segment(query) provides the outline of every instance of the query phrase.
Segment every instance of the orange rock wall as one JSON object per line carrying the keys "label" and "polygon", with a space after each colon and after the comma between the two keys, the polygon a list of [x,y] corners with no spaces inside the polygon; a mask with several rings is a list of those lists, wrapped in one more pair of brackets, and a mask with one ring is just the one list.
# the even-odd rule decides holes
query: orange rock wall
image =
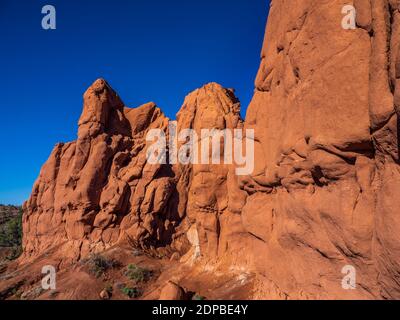
{"label": "orange rock wall", "polygon": [[[43,168],[25,207],[24,224],[24,259],[30,259],[56,248],[62,257],[76,260],[94,251],[101,251],[122,241],[128,241],[142,247],[160,248],[187,253],[184,261],[201,261],[209,265],[224,265],[230,270],[241,270],[258,275],[258,291],[251,297],[272,299],[381,298],[400,298],[400,214],[400,180],[398,130],[398,116],[400,105],[400,0],[272,0],[254,97],[248,109],[245,123],[239,117],[239,104],[232,91],[212,82],[188,95],[177,117],[178,129],[255,129],[255,170],[251,176],[236,176],[234,165],[152,165],[146,162],[146,151],[150,144],[144,139],[149,130],[158,128],[167,133],[168,120],[152,102],[135,109],[128,109],[104,80],[97,80],[84,94],[84,108],[79,124],[78,139],[70,143],[57,145]],[[351,4],[357,9],[356,30],[342,29],[343,6]],[[347,265],[354,266],[357,277],[357,290],[344,290],[342,269]]]}

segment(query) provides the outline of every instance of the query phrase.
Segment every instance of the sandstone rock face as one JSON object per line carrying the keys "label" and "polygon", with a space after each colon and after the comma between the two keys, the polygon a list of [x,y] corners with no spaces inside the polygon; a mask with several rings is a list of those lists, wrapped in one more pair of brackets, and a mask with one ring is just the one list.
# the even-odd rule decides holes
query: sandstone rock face
{"label": "sandstone rock face", "polygon": [[[185,222],[188,226],[187,234],[192,246],[193,253],[192,257],[196,258],[201,256],[205,259],[214,259],[218,256],[223,254],[226,240],[222,239],[225,232],[221,226],[226,219],[236,215],[239,220],[240,209],[243,205],[246,194],[239,189],[233,165],[224,160],[224,150],[223,144],[220,149],[220,164],[215,164],[212,160],[213,151],[210,145],[207,160],[189,167],[184,165],[180,165],[181,170],[189,174],[190,178],[187,188],[188,192],[187,197],[186,218]],[[211,138],[202,138],[201,129],[215,129],[221,131],[227,129],[230,133],[235,129],[241,129],[243,125],[240,115],[240,104],[231,90],[223,89],[220,85],[212,83],[190,94],[185,100],[183,106],[177,116],[178,132],[188,128],[196,131],[199,141],[199,154],[201,149],[200,142],[204,142],[208,139],[211,143]],[[201,143],[201,145],[209,145],[208,143]]]}
{"label": "sandstone rock face", "polygon": [[[52,248],[60,246],[60,254],[65,258],[77,260],[93,252],[104,250],[121,241],[129,241],[135,246],[155,248],[173,245],[175,250],[185,253],[189,246],[185,232],[190,228],[202,237],[202,245],[209,242],[205,234],[210,230],[214,242],[210,242],[211,250],[216,250],[218,234],[218,215],[227,209],[228,197],[226,182],[229,170],[221,165],[194,166],[178,164],[150,164],[147,158],[147,151],[152,141],[146,141],[148,130],[159,129],[168,136],[168,120],[152,102],[134,109],[127,108],[116,94],[104,80],[98,79],[84,94],[83,112],[79,121],[78,140],[70,143],[57,145],[42,169],[29,200],[25,205],[24,226],[24,258],[35,257]],[[235,128],[241,125],[239,104],[232,91],[213,83],[191,93],[187,98],[178,117],[178,133],[181,129],[220,128]]]}
{"label": "sandstone rock face", "polygon": [[[265,37],[260,69],[256,81],[256,92],[246,115],[246,127],[255,129],[256,153],[256,169],[252,176],[241,179],[241,186],[250,193],[242,212],[243,225],[247,231],[255,236],[253,247],[260,253],[255,260],[258,271],[266,277],[266,287],[278,289],[276,297],[305,298],[400,298],[399,274],[400,268],[399,239],[400,217],[396,209],[398,200],[398,117],[396,100],[398,91],[400,1],[306,1],[273,1]],[[341,25],[343,6],[353,4],[357,13],[356,30],[344,30]],[[342,268],[347,265],[354,266],[357,277],[357,290],[342,290]]]}
{"label": "sandstone rock face", "polygon": [[[272,0],[255,92],[244,123],[240,118],[238,101],[231,90],[214,83],[208,84],[188,95],[177,117],[177,130],[194,129],[200,142],[202,129],[254,129],[255,169],[250,176],[236,176],[234,164],[151,164],[145,159],[150,142],[145,140],[149,130],[160,129],[170,138],[168,120],[153,103],[129,110],[104,80],[97,80],[84,94],[84,108],[79,124],[78,138],[74,142],[57,145],[42,170],[24,210],[24,252],[21,262],[32,259],[53,249],[64,259],[78,260],[92,252],[104,250],[123,241],[145,248],[162,249],[182,257],[181,262],[194,267],[221,268],[226,272],[254,273],[257,277],[257,288],[249,297],[273,299],[324,299],[331,298],[400,299],[400,216],[397,211],[400,204],[400,177],[398,136],[400,108],[400,0],[317,1],[311,0]],[[342,28],[343,6],[354,5],[357,13],[355,29],[346,30]],[[356,288],[348,291],[343,285],[344,271],[355,270]],[[179,289],[168,286],[162,297],[181,296]],[[185,141],[177,141],[181,147]]]}
{"label": "sandstone rock face", "polygon": [[83,112],[79,121],[78,139],[71,143],[57,145],[42,169],[29,200],[25,205],[24,226],[24,257],[34,256],[55,246],[63,246],[63,255],[75,259],[94,251],[101,251],[122,239],[131,239],[141,245],[153,246],[170,244],[174,229],[180,221],[180,217],[175,214],[176,191],[173,187],[174,177],[169,167],[162,165],[151,165],[146,160],[146,150],[149,144],[145,138],[148,130],[158,128],[166,131],[168,120],[152,102],[135,109],[126,108],[120,99],[104,80],[99,79],[85,92]]}
{"label": "sandstone rock face", "polygon": [[185,293],[183,289],[179,286],[173,282],[169,281],[163,288],[161,292],[159,300],[166,300],[177,301],[184,300],[185,298]]}

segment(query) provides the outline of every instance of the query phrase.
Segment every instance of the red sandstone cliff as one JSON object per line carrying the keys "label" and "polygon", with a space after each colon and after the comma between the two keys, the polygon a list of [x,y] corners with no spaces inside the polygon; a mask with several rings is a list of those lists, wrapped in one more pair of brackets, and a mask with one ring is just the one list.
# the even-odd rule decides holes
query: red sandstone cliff
{"label": "red sandstone cliff", "polygon": [[[78,138],[75,142],[57,145],[43,168],[24,210],[24,252],[19,263],[27,263],[50,251],[63,263],[76,261],[89,255],[128,242],[138,247],[171,256],[176,252],[183,256],[176,269],[194,273],[209,272],[215,275],[222,272],[241,281],[251,278],[252,286],[245,294],[245,298],[290,299],[320,299],[333,298],[400,299],[400,218],[398,214],[400,182],[398,126],[400,63],[400,0],[328,0],[272,0],[255,92],[244,123],[239,117],[239,104],[232,91],[211,83],[188,95],[178,115],[178,128],[254,129],[256,164],[254,174],[246,177],[235,176],[233,165],[151,165],[146,162],[146,134],[150,129],[159,128],[167,132],[168,120],[153,103],[134,109],[127,108],[104,80],[97,80],[84,94],[84,108],[79,124]],[[341,26],[343,5],[353,4],[357,12],[357,29],[345,31]],[[355,290],[343,290],[341,269],[347,265],[355,266],[358,284]]]}
{"label": "red sandstone cliff", "polygon": [[[100,252],[118,243],[129,241],[142,248],[150,248],[171,254],[175,251],[185,253],[190,247],[190,241],[196,241],[196,255],[201,246],[207,247],[213,256],[217,255],[220,215],[229,210],[228,204],[234,193],[227,192],[228,184],[236,186],[233,174],[227,165],[215,165],[151,164],[147,161],[146,150],[153,141],[146,142],[146,135],[149,130],[159,128],[168,135],[168,120],[154,104],[150,103],[135,109],[126,108],[116,94],[103,79],[98,79],[84,94],[84,109],[79,122],[78,141],[57,145],[42,170],[29,200],[25,205],[24,226],[24,253],[22,258],[28,261],[49,249],[58,247],[57,251],[63,260],[78,260],[94,252]],[[178,115],[177,130],[194,129],[200,138],[200,128],[214,129],[239,128],[243,125],[239,114],[240,106],[232,91],[224,89],[218,84],[211,83],[192,93],[187,97]],[[236,187],[235,193],[240,195],[240,189]],[[234,209],[239,212],[241,205]]]}
{"label": "red sandstone cliff", "polygon": [[[397,212],[399,183],[398,124],[397,106],[399,67],[399,52],[400,1],[369,0],[347,1],[273,1],[264,42],[261,65],[256,81],[256,91],[246,117],[246,126],[256,129],[257,171],[243,185],[250,184],[255,191],[247,200],[242,212],[245,229],[261,238],[257,245],[262,253],[256,261],[259,272],[278,286],[280,291],[291,298],[334,298],[348,297],[340,286],[341,270],[345,264],[356,267],[358,287],[351,294],[361,298],[400,298],[399,275],[400,266],[399,239],[400,217]],[[357,29],[345,31],[341,26],[341,7],[353,3],[357,13]]]}

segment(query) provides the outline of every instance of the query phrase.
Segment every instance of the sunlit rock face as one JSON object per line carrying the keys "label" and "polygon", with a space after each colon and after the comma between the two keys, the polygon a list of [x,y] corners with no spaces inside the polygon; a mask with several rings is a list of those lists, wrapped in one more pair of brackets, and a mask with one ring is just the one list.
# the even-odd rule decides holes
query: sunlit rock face
{"label": "sunlit rock face", "polygon": [[[254,291],[248,293],[249,298],[278,299],[391,299],[400,298],[400,183],[398,129],[398,116],[400,108],[400,1],[390,0],[319,1],[307,0],[272,0],[254,95],[244,122],[240,118],[239,103],[232,90],[211,83],[189,94],[177,116],[177,130],[192,129],[200,134],[201,129],[253,129],[255,164],[253,174],[238,177],[234,164],[150,164],[145,157],[151,142],[145,140],[151,129],[160,129],[169,137],[169,120],[152,102],[133,109],[128,108],[104,80],[98,79],[86,92],[77,141],[57,145],[42,170],[24,207],[24,252],[20,262],[27,261],[52,250],[63,259],[78,260],[93,252],[98,252],[123,242],[169,254],[178,251],[183,257],[180,262],[196,268],[220,268],[227,273],[238,272],[255,275]],[[356,13],[355,29],[343,29],[344,5],[353,5]],[[343,280],[346,270],[355,270],[355,289],[348,289]]]}
{"label": "sunlit rock face", "polygon": [[[140,247],[163,248],[184,252],[191,248],[185,232],[191,228],[198,228],[202,246],[211,246],[210,250],[217,254],[218,216],[227,209],[228,197],[227,189],[228,165],[188,165],[164,163],[153,164],[148,161],[147,152],[150,145],[155,143],[146,136],[150,130],[160,129],[168,138],[169,130],[169,120],[152,102],[133,109],[127,108],[105,80],[99,78],[84,94],[83,112],[79,121],[78,139],[70,143],[56,145],[33,188],[32,195],[25,205],[24,226],[24,258],[35,257],[57,246],[62,257],[77,260],[90,253],[104,250],[122,241],[128,241]],[[232,90],[227,90],[214,82],[188,95],[178,115],[178,132],[188,128],[200,133],[201,129],[241,128],[240,106]]]}
{"label": "sunlit rock face", "polygon": [[126,108],[118,96],[103,79],[99,79],[85,92],[83,111],[79,122],[78,139],[70,143],[57,145],[42,169],[29,200],[25,205],[24,226],[24,253],[26,257],[35,256],[46,250],[55,246],[61,246],[63,255],[72,259],[78,259],[92,251],[101,251],[116,243],[121,238],[131,238],[139,243],[149,245],[166,244],[170,242],[172,231],[179,222],[179,217],[171,215],[168,206],[173,206],[174,199],[173,178],[165,165],[149,165],[146,160],[146,150],[148,146],[145,137],[148,130],[155,128],[166,129],[169,121],[152,102],[134,109]]}
{"label": "sunlit rock face", "polygon": [[[398,127],[397,102],[398,98],[400,21],[399,7],[400,1],[350,1],[357,13],[355,29],[345,30],[342,26],[343,8],[349,1],[276,1],[272,2],[259,69],[255,85],[256,91],[246,116],[246,127],[255,129],[256,153],[256,170],[253,175],[241,180],[241,186],[250,193],[242,212],[242,221],[246,230],[255,236],[251,250],[256,247],[255,265],[260,273],[264,275],[267,291],[277,292],[280,297],[294,298],[400,298],[399,276],[400,266],[399,240],[400,216],[397,211],[399,198]],[[343,290],[341,269],[350,264],[356,269],[357,283],[356,290]]]}

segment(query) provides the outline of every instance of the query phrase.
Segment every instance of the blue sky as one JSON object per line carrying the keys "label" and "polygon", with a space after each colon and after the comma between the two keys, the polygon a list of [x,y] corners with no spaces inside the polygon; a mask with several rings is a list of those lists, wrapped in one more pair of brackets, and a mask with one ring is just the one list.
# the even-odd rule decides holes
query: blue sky
{"label": "blue sky", "polygon": [[[73,0],[26,0],[22,1],[0,0],[0,38],[2,43],[0,54],[0,108],[1,112],[0,141],[0,203],[20,204],[28,198],[33,184],[55,143],[76,140],[77,124],[82,106],[82,94],[93,81],[100,77],[104,77],[119,94],[127,106],[134,107],[150,101],[155,101],[168,117],[174,118],[188,93],[208,82],[215,81],[226,87],[232,87],[241,101],[243,116],[253,93],[255,76],[259,65],[259,59],[269,4],[268,0],[204,0],[200,1],[182,0]],[[55,5],[57,25],[57,30],[45,30],[41,29],[42,7],[47,4]]]}

